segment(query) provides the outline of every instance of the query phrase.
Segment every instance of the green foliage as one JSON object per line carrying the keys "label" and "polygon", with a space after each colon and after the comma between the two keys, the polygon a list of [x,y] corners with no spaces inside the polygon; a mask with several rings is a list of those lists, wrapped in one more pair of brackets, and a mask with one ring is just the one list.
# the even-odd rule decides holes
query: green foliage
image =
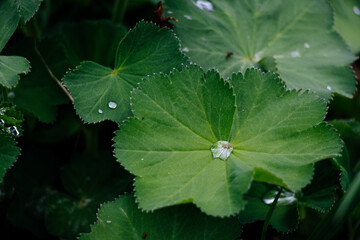
{"label": "green foliage", "polygon": [[0,133],[0,182],[1,182],[5,174],[6,170],[12,166],[20,153],[20,148],[16,146],[16,142],[10,137]]}
{"label": "green foliage", "polygon": [[173,207],[160,210],[150,213],[145,213],[138,209],[133,197],[127,195],[119,197],[115,202],[104,204],[99,212],[98,221],[92,228],[91,233],[81,236],[80,240],[126,239],[133,240],[149,239],[164,240],[172,239],[177,240],[190,239],[217,240],[217,239],[228,240],[234,239],[241,234],[241,226],[236,218],[219,219],[208,216],[202,213],[197,209],[190,205]]}
{"label": "green foliage", "polygon": [[335,24],[334,28],[339,32],[354,53],[359,54],[360,52],[360,31],[357,27],[360,23],[360,0],[330,0],[330,1],[334,8],[335,14]]}
{"label": "green foliage", "polygon": [[[355,85],[349,65],[355,59],[339,35],[332,29],[333,17],[330,4],[325,1],[304,0],[300,1],[284,1],[280,0],[270,1],[263,0],[259,1],[246,0],[242,1],[226,0],[214,0],[207,6],[196,1],[189,0],[183,1],[167,0],[166,4],[172,16],[180,20],[175,25],[175,29],[182,42],[182,48],[192,61],[202,66],[206,69],[213,68],[218,69],[223,77],[231,77],[232,73],[239,71],[245,72],[246,68],[252,66],[258,66],[264,57],[273,57],[277,65],[277,72],[286,83],[287,87],[291,89],[309,89],[315,92],[320,96],[329,99],[332,91],[350,98],[355,90]],[[233,53],[231,57],[226,57],[229,52]]]}
{"label": "green foliage", "polygon": [[[244,208],[244,202],[241,197],[248,189],[252,179],[280,185],[297,192],[311,181],[314,162],[333,156],[337,156],[340,149],[340,143],[338,137],[331,128],[322,122],[326,111],[325,102],[306,92],[286,91],[283,84],[273,73],[264,74],[257,70],[251,69],[242,74],[233,75],[229,85],[224,82],[215,71],[210,71],[205,75],[199,67],[192,66],[180,72],[176,71],[169,76],[156,75],[145,80],[132,96],[132,100],[135,116],[121,126],[115,139],[115,155],[125,168],[137,176],[136,182],[137,200],[143,209],[150,210],[184,202],[193,202],[209,215],[226,216],[237,213]],[[218,141],[228,141],[234,149],[227,160],[213,159],[210,147]]]}
{"label": "green foliage", "polygon": [[175,68],[179,68],[181,64],[186,62],[184,57],[179,53],[179,44],[177,39],[168,29],[159,29],[154,25],[150,23],[140,22],[133,30],[129,31],[119,44],[116,54],[114,69],[106,67],[94,62],[86,61],[82,63],[73,71],[68,72],[62,80],[74,98],[74,105],[77,112],[86,122],[93,123],[108,119],[112,120],[119,123],[131,115],[130,102],[130,92],[142,78],[149,74],[160,72],[166,73]]}
{"label": "green foliage", "polygon": [[119,166],[114,166],[114,162],[111,155],[106,152],[101,152],[96,155],[86,155],[80,156],[69,165],[64,167],[61,171],[61,179],[64,187],[67,193],[63,193],[59,192],[52,194],[45,201],[45,223],[50,233],[57,236],[66,237],[75,237],[78,233],[90,231],[90,225],[95,221],[96,213],[101,203],[112,200],[127,189],[131,182],[130,178],[123,177],[122,175],[126,176],[119,168]]}
{"label": "green foliage", "polygon": [[353,76],[360,78],[360,63],[353,54],[359,54],[359,0],[300,0],[296,1],[268,0],[167,0],[162,4],[155,0],[0,0],[0,221],[4,235],[17,239],[64,239],[68,240],[113,239],[230,239],[357,239],[360,231],[359,179],[360,163],[360,99]]}

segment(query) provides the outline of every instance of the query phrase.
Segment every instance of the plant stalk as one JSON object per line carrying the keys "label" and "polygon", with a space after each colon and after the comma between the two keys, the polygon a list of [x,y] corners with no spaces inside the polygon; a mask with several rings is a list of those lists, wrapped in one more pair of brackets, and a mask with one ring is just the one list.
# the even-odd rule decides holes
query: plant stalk
{"label": "plant stalk", "polygon": [[5,103],[8,102],[8,89],[4,87],[2,88],[3,98],[3,99]]}
{"label": "plant stalk", "polygon": [[38,49],[36,45],[36,39],[34,42],[34,47],[35,51],[43,63],[49,74],[57,83],[60,87],[65,93],[72,102],[74,102],[74,100],[70,93],[69,92],[61,82],[53,73],[51,69],[49,67],[42,55]]}
{"label": "plant stalk", "polygon": [[129,0],[116,0],[115,3],[113,11],[113,17],[112,19],[114,23],[118,24],[122,23],[123,18],[127,7],[128,1]]}
{"label": "plant stalk", "polygon": [[262,231],[261,240],[265,240],[266,238],[266,234],[269,223],[273,213],[276,207],[276,205],[283,189],[284,188],[280,188],[280,189],[277,194],[272,204],[271,205],[266,217],[263,227]]}

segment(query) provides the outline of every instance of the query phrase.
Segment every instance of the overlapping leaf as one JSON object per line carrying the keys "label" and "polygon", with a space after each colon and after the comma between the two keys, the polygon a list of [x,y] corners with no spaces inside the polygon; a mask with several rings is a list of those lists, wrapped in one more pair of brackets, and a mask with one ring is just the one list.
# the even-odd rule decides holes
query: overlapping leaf
{"label": "overlapping leaf", "polygon": [[12,166],[20,153],[20,148],[16,146],[16,142],[10,137],[0,133],[0,182],[1,182],[5,174],[6,170]]}
{"label": "overlapping leaf", "polygon": [[[30,68],[29,62],[25,58],[12,56],[0,56],[0,85],[10,88],[15,86],[20,78],[18,75],[19,74],[28,72]],[[18,24],[20,20],[17,10],[17,6],[15,2],[11,0],[2,0],[0,3],[0,53],[16,29]]]}
{"label": "overlapping leaf", "polygon": [[332,92],[336,92],[350,98],[355,89],[355,83],[353,75],[348,65],[355,59],[339,35],[332,29],[333,21],[332,9],[328,1],[321,1],[305,0],[301,1],[263,0],[259,1],[243,0],[239,1],[231,0],[217,0],[207,1],[187,0],[183,1],[167,0],[166,5],[169,15],[180,20],[175,25],[175,30],[181,39],[183,51],[195,62],[207,69],[216,67],[224,77],[230,77],[233,72],[242,71],[247,67],[261,65],[262,59],[270,57],[275,58],[277,65],[277,71],[290,89],[309,89],[316,92],[321,97],[329,98]]}
{"label": "overlapping leaf", "polygon": [[42,1],[43,0],[15,0],[16,3],[18,8],[18,13],[22,21],[25,22],[29,21],[34,15],[39,8]]}
{"label": "overlapping leaf", "polygon": [[[192,66],[180,72],[176,71],[169,76],[159,75],[148,78],[133,94],[133,106],[136,118],[132,118],[121,127],[115,139],[115,154],[119,161],[131,172],[136,175],[136,194],[141,208],[148,210],[185,202],[193,202],[209,215],[227,216],[238,212],[245,206],[241,196],[248,190],[252,179],[283,186],[294,191],[299,190],[310,182],[313,172],[313,163],[322,159],[338,155],[341,145],[338,137],[332,129],[322,122],[327,108],[323,101],[308,92],[301,93],[294,91],[286,92],[283,83],[273,74],[264,74],[257,70],[251,69],[242,74],[233,75],[230,81],[232,88],[221,79],[215,71],[209,71],[204,79],[204,72],[198,66]],[[210,148],[219,141],[228,141],[234,148],[227,160],[214,159]],[[222,151],[231,148],[227,145]]]}
{"label": "overlapping leaf", "polygon": [[89,232],[90,228],[90,224],[94,222],[96,218],[96,213],[101,203],[114,200],[119,195],[129,188],[132,179],[120,166],[116,166],[116,163],[110,154],[106,152],[102,152],[96,155],[84,155],[76,157],[71,164],[62,169],[61,174],[62,183],[67,192],[66,193],[58,192],[49,197],[45,201],[45,223],[49,231],[54,235],[61,237],[73,238],[82,232]]}
{"label": "overlapping leaf", "polygon": [[[279,231],[288,232],[296,229],[299,221],[298,206],[303,205],[310,207],[318,211],[325,212],[330,210],[334,202],[334,191],[338,185],[338,172],[332,167],[330,162],[326,161],[323,161],[316,164],[313,182],[301,191],[296,193],[283,189],[272,216],[270,220],[270,224]],[[245,196],[247,203],[244,211],[240,212],[239,217],[243,223],[248,223],[257,220],[265,220],[266,217],[272,203],[280,188],[275,186],[257,182],[254,182],[250,190]]]}
{"label": "overlapping leaf", "polygon": [[349,45],[351,49],[354,53],[359,54],[360,52],[360,30],[358,26],[360,25],[360,0],[330,0],[330,1],[334,8],[335,16],[335,28]]}
{"label": "overlapping leaf", "polygon": [[167,29],[159,29],[154,25],[150,23],[146,23],[141,21],[134,29],[130,30],[122,40],[119,45],[116,53],[114,69],[89,61],[85,61],[73,71],[67,73],[63,80],[64,83],[74,98],[74,105],[77,112],[85,121],[91,123],[109,119],[119,123],[131,115],[130,102],[130,92],[146,75],[161,72],[168,72],[174,68],[178,68],[186,61],[179,51],[179,43],[176,37]]}
{"label": "overlapping leaf", "polygon": [[166,240],[170,239],[177,240],[182,240],[186,239],[191,240],[195,239],[200,240],[232,240],[239,236],[241,232],[241,226],[235,218],[222,219],[210,217],[200,212],[191,205],[181,206],[159,210],[153,213],[147,213],[141,212],[130,195],[125,195],[113,202],[103,205],[98,214],[98,222],[93,226],[90,234],[81,235],[80,240],[105,240],[116,239],[139,240],[145,239],[148,240]]}

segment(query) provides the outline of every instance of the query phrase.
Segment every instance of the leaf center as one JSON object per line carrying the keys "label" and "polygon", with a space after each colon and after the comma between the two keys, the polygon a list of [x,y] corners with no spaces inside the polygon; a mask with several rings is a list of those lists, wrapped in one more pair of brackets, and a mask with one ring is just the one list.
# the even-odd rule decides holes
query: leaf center
{"label": "leaf center", "polygon": [[229,142],[225,141],[218,141],[212,145],[211,150],[214,159],[219,158],[223,160],[226,160],[230,155],[233,149],[232,145]]}

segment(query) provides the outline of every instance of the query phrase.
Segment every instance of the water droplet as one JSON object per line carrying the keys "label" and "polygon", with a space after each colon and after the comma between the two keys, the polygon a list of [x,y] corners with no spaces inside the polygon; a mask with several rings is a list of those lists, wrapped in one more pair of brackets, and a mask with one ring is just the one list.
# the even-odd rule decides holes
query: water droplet
{"label": "water droplet", "polygon": [[141,161],[145,160],[143,159],[145,158],[141,158]]}
{"label": "water droplet", "polygon": [[[101,110],[100,108],[98,111],[99,114],[102,114],[103,112],[102,108]],[[109,107],[110,107],[110,106],[109,105]]]}
{"label": "water droplet", "polygon": [[[287,190],[283,189],[279,197],[277,204],[278,206],[282,206],[289,205],[294,202],[296,201],[295,195],[296,194]],[[272,204],[273,203],[280,188],[276,189],[273,189],[267,192],[263,197],[263,202],[268,205]]]}
{"label": "water droplet", "polygon": [[173,14],[173,12],[169,10],[169,11],[166,12],[169,14]]}
{"label": "water droplet", "polygon": [[254,61],[258,62],[261,58],[261,56],[263,53],[263,51],[262,51],[255,53],[254,60]]}
{"label": "water droplet", "polygon": [[20,134],[16,126],[13,126],[9,127],[6,129],[8,133],[12,135],[17,136]]}
{"label": "water droplet", "polygon": [[185,47],[185,48],[182,49],[183,52],[189,52],[189,49]]}
{"label": "water droplet", "polygon": [[325,87],[330,91],[333,89],[329,86]]}
{"label": "water droplet", "polygon": [[360,15],[360,11],[359,7],[355,6],[353,6],[353,11],[356,15]]}
{"label": "water droplet", "polygon": [[15,97],[15,93],[13,91],[9,91],[11,92],[8,92],[8,98],[14,98]]}
{"label": "water droplet", "polygon": [[304,47],[306,48],[310,48],[310,47],[309,43],[304,43]]}
{"label": "water droplet", "polygon": [[108,104],[108,107],[112,109],[115,109],[117,106],[118,105],[114,102],[110,101]]}
{"label": "water droplet", "polygon": [[110,220],[108,220],[105,222],[110,224],[112,221]]}
{"label": "water droplet", "polygon": [[279,59],[285,57],[282,55],[274,55],[275,60],[276,59]]}
{"label": "water droplet", "polygon": [[184,15],[185,18],[189,20],[192,20],[192,17],[188,15]]}
{"label": "water droplet", "polygon": [[212,3],[207,1],[202,1],[200,0],[196,2],[195,5],[202,10],[213,11],[213,7]]}
{"label": "water droplet", "polygon": [[293,58],[297,57],[300,57],[301,56],[299,51],[297,49],[296,51],[293,51],[290,53],[291,57],[295,57]]}
{"label": "water droplet", "polygon": [[3,119],[0,119],[0,123],[1,125],[5,125],[5,123]]}
{"label": "water droplet", "polygon": [[219,158],[223,160],[226,160],[230,155],[233,149],[232,145],[229,142],[225,141],[219,141],[215,143],[211,146],[211,151],[213,155],[213,158]]}

